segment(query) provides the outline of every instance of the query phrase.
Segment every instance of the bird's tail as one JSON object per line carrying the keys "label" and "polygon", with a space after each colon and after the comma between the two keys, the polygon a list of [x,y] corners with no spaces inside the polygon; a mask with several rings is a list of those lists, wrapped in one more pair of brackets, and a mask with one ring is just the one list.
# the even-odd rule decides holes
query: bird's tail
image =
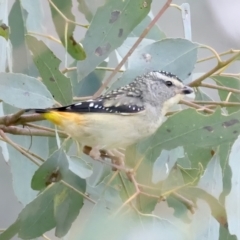
{"label": "bird's tail", "polygon": [[25,112],[28,113],[37,113],[41,114],[46,113],[51,111],[51,109],[26,109]]}
{"label": "bird's tail", "polygon": [[57,125],[61,125],[62,119],[61,113],[57,111],[61,108],[51,108],[49,109],[26,109],[25,112],[28,113],[38,113],[42,115],[45,119],[50,121]]}

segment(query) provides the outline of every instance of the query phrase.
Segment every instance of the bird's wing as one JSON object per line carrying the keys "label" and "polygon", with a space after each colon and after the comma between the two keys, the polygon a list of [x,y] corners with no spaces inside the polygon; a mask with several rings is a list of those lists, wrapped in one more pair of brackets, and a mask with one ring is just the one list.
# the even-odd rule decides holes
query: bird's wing
{"label": "bird's wing", "polygon": [[53,109],[57,111],[71,112],[82,113],[112,113],[125,115],[134,113],[138,113],[144,111],[144,107],[141,96],[142,92],[135,87],[134,83],[133,83],[114,91],[112,91],[95,99],[84,101],[79,102],[71,105]]}

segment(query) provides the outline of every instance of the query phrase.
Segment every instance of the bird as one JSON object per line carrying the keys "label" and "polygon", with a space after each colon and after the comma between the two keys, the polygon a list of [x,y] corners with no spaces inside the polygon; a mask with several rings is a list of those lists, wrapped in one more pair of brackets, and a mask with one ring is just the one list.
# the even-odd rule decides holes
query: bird
{"label": "bird", "polygon": [[184,84],[180,78],[170,72],[162,71],[150,71],[142,75],[138,76],[129,84],[106,93],[96,98],[78,102],[67,106],[43,109],[27,109],[26,112],[32,112],[40,114],[46,119],[58,126],[81,145],[89,147],[90,151],[89,155],[96,159],[100,156],[97,152],[101,150],[106,151],[110,151],[114,149],[121,148],[125,149],[129,146],[153,134],[161,125],[165,115],[170,108],[181,100],[184,96],[193,92],[192,88]]}

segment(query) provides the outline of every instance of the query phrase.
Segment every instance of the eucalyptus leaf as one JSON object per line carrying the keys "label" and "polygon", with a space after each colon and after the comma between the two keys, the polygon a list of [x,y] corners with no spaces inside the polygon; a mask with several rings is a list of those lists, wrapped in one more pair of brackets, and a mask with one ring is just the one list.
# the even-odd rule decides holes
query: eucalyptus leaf
{"label": "eucalyptus leaf", "polygon": [[78,176],[84,179],[90,177],[92,174],[93,173],[91,165],[87,163],[87,162],[80,158],[76,156],[71,156],[69,159],[68,157],[69,169]]}
{"label": "eucalyptus leaf", "polygon": [[231,168],[232,175],[231,182],[231,190],[228,196],[226,196],[226,204],[225,202],[228,220],[228,224],[229,232],[232,234],[236,235],[239,240],[240,236],[240,230],[239,226],[240,212],[240,194],[239,196],[240,188],[240,178],[239,180],[240,172],[239,164],[240,148],[240,137],[238,137],[232,146],[231,151],[229,157],[229,164]]}
{"label": "eucalyptus leaf", "polygon": [[23,13],[27,13],[23,10],[20,0],[16,0],[18,1],[14,1],[13,5],[9,14],[9,25],[11,30],[10,33],[10,39],[12,46],[12,57],[14,60],[12,70],[15,73],[20,73],[27,74],[31,76],[37,77],[38,74],[35,66],[30,55],[30,52],[25,41],[25,35],[26,31],[25,22],[26,15]]}
{"label": "eucalyptus leaf", "polygon": [[[56,30],[63,45],[67,50],[67,51],[74,59],[78,60],[82,60],[86,58],[86,54],[84,48],[83,48],[81,43],[79,43],[75,40],[73,35],[75,28],[75,24],[71,23],[67,23],[65,19],[63,17],[59,12],[60,11],[65,17],[73,22],[75,22],[75,18],[71,11],[72,9],[72,1],[64,1],[52,0],[52,2],[55,6],[55,7],[51,4],[50,5],[52,16],[52,17]],[[56,7],[58,10],[54,8]]]}
{"label": "eucalyptus leaf", "polygon": [[[151,11],[133,30],[129,35],[129,37],[139,37],[146,28],[150,23],[153,19],[153,15]],[[159,28],[156,24],[150,29],[150,30],[146,36],[144,37],[147,39],[151,39],[157,41],[161,40],[162,39],[166,38],[166,36]]]}
{"label": "eucalyptus leaf", "polygon": [[220,226],[218,222],[212,217],[210,207],[205,202],[200,200],[201,201],[197,201],[197,207],[196,211],[193,215],[193,220],[189,227],[190,229],[191,235],[191,239],[200,240],[219,240],[219,230]]}
{"label": "eucalyptus leaf", "polygon": [[[224,143],[231,142],[237,138],[240,125],[240,113],[238,112],[229,116],[223,116],[218,108],[215,113],[209,116],[206,116],[198,113],[192,109],[187,109],[169,117],[167,121],[163,123],[161,127],[157,130],[155,134],[147,139],[127,149],[125,161],[127,165],[133,167],[138,166],[137,173],[137,181],[144,185],[150,186],[154,189],[158,189],[158,187],[152,183],[152,172],[153,166],[156,160],[160,155],[163,150],[170,150],[180,146],[185,147],[195,147],[197,142],[197,147],[202,148],[215,147]],[[147,192],[154,193],[154,191],[146,189]],[[145,210],[145,206],[148,210],[147,204],[141,207]]]}
{"label": "eucalyptus leaf", "polygon": [[0,99],[9,104],[15,107],[22,108],[45,108],[50,107],[54,104],[54,100],[51,94],[47,89],[40,81],[35,78],[27,76],[27,75],[11,73],[0,73]]}
{"label": "eucalyptus leaf", "polygon": [[114,83],[111,88],[117,88],[121,86],[125,85],[131,82],[136,77],[150,71],[157,70],[162,70],[170,72],[178,76],[180,79],[185,80],[192,72],[197,59],[197,53],[198,45],[190,41],[183,39],[163,39],[163,40],[147,45],[137,50],[129,57],[128,62],[128,69],[125,71],[120,80]]}
{"label": "eucalyptus leaf", "polygon": [[[239,89],[240,87],[240,83],[238,78],[223,76],[213,76],[215,77],[211,77],[216,83],[217,85],[221,86],[235,89]],[[228,99],[228,95],[230,96],[228,100],[230,102],[240,102],[240,94],[231,92],[231,95],[229,95],[229,91],[219,90],[218,89],[219,96],[221,100],[222,101],[226,101],[227,97]],[[234,107],[230,106],[232,107],[227,107],[228,113],[230,114],[239,110],[240,108],[239,106]]]}
{"label": "eucalyptus leaf", "polygon": [[[73,221],[74,221],[83,205],[83,195],[86,189],[86,182],[68,170],[68,162],[67,157],[61,149],[52,154],[46,162],[44,162],[34,175],[32,182],[32,187],[37,190],[42,190],[40,194],[31,202],[25,207],[19,215],[18,219],[20,222],[20,227],[18,233],[20,238],[27,239],[38,237],[47,231],[55,227],[56,227],[55,236],[61,237],[65,235],[70,228]],[[83,194],[79,194],[80,191]]]}
{"label": "eucalyptus leaf", "polygon": [[33,55],[33,59],[37,67],[42,78],[43,82],[48,89],[56,100],[63,105],[71,104],[73,95],[72,90],[70,79],[63,75],[59,70],[60,61],[46,45],[41,41],[39,41],[35,38],[31,36],[27,35],[26,40],[27,44]]}
{"label": "eucalyptus leaf", "polygon": [[206,169],[197,186],[203,189],[214,197],[219,198],[219,197],[223,190],[222,171],[220,164],[220,160],[219,151],[217,151],[214,155],[213,157],[208,164]]}
{"label": "eucalyptus leaf", "polygon": [[131,0],[122,1],[114,0],[106,0],[105,5],[99,8],[98,9],[84,38],[82,41],[83,46],[86,52],[87,57],[84,61],[78,62],[78,68],[79,80],[83,79],[86,76],[97,66],[115,49],[120,46],[127,37],[132,30],[146,17],[150,9],[151,5],[151,0],[142,1],[140,0],[131,1]]}

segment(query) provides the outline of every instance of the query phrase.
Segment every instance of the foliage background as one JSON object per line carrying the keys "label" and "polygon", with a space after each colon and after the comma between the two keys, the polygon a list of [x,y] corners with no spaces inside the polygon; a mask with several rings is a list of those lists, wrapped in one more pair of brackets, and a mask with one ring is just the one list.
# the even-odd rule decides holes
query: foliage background
{"label": "foliage background", "polygon": [[[211,46],[220,52],[233,48],[239,48],[240,47],[236,40],[236,36],[230,34],[226,35],[226,29],[230,30],[233,24],[226,26],[221,25],[216,12],[222,12],[221,4],[214,5],[214,9],[206,1],[196,2],[189,1],[191,8],[193,36],[193,40]],[[11,202],[15,197],[12,192],[8,191],[12,188],[11,181],[11,177],[7,174],[4,178],[7,182],[1,182],[1,192],[6,193],[6,198],[0,200],[3,202],[0,205],[2,208],[0,212],[2,216],[7,216],[7,218],[1,219],[0,217],[0,226],[4,228],[9,226],[16,218],[17,215],[21,208],[17,201],[15,203]],[[179,21],[180,17],[180,13],[175,9],[171,8],[164,15],[160,20],[158,24],[168,37],[183,37],[182,26],[181,22]],[[198,65],[195,72],[204,72],[212,66],[213,62],[204,63],[200,66]],[[63,59],[64,53],[53,45],[51,45],[51,41],[49,41],[50,47],[53,48],[54,52],[59,58]],[[5,175],[9,170],[3,161],[0,161],[1,166],[0,170],[1,171],[1,176]],[[167,212],[164,205],[161,205],[159,211],[164,215],[169,216],[169,208]],[[157,1],[153,1],[153,15],[160,6]],[[234,72],[238,70],[237,65],[231,66],[229,71]],[[229,11],[224,10],[224,15],[227,20],[233,14],[225,14]],[[207,52],[200,52],[200,58],[204,56],[209,56]],[[80,16],[75,20],[79,22],[84,22],[83,18]],[[180,4],[188,1],[176,1],[173,3]],[[81,30],[76,38],[81,39]],[[8,205],[11,205],[12,210],[9,211]],[[51,25],[49,34],[53,32]],[[21,72],[24,66],[20,66]],[[50,13],[44,12],[47,16]],[[50,23],[46,20],[45,20],[46,24]],[[83,209],[87,212],[87,207]],[[230,6],[230,4],[224,7]],[[204,12],[204,18],[202,17]],[[16,211],[13,211],[15,207]],[[85,214],[82,211],[81,214]]]}

